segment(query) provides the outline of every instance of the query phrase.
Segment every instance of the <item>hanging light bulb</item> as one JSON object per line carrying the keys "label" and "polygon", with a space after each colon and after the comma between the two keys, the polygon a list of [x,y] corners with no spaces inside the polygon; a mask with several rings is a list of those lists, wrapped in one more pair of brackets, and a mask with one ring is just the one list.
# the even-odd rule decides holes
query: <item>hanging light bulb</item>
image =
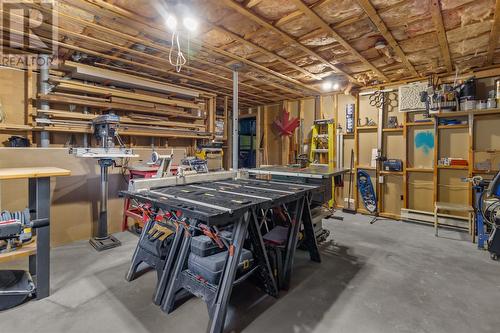
{"label": "hanging light bulb", "polygon": [[195,18],[191,16],[188,16],[183,19],[183,24],[186,29],[192,32],[196,31],[198,27],[199,23]]}
{"label": "hanging light bulb", "polygon": [[325,91],[330,91],[332,89],[333,85],[334,84],[330,81],[326,81],[322,83],[322,89]]}
{"label": "hanging light bulb", "polygon": [[339,83],[334,83],[333,86],[333,90],[339,90],[340,86]]}
{"label": "hanging light bulb", "polygon": [[165,22],[167,26],[170,30],[175,31],[177,27],[177,19],[173,14],[169,14],[167,17]]}

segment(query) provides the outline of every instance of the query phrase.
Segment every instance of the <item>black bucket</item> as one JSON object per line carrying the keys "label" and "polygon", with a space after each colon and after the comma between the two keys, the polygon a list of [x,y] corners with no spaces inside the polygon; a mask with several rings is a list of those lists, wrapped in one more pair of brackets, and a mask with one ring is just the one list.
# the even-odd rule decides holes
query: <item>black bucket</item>
{"label": "black bucket", "polygon": [[19,305],[26,301],[35,291],[35,286],[29,273],[29,272],[21,270],[0,270],[0,311],[2,311]]}

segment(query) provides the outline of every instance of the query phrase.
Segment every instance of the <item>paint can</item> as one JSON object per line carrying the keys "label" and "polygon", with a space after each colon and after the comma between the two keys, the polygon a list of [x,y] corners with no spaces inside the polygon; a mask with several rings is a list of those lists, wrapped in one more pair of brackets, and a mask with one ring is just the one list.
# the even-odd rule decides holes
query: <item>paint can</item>
{"label": "paint can", "polygon": [[487,108],[489,109],[493,109],[497,107],[497,101],[493,98],[489,98],[487,102]]}

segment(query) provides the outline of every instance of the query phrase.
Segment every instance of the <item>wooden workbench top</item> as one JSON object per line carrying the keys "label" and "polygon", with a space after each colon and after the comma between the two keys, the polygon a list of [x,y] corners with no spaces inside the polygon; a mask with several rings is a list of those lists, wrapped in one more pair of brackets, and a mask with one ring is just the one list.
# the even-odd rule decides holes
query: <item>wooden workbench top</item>
{"label": "wooden workbench top", "polygon": [[0,264],[20,259],[36,254],[36,236],[32,242],[10,252],[2,253],[0,253]]}
{"label": "wooden workbench top", "polygon": [[26,168],[0,168],[0,180],[13,179],[34,178],[38,178],[58,176],[68,176],[72,173],[70,170],[54,167],[28,167]]}

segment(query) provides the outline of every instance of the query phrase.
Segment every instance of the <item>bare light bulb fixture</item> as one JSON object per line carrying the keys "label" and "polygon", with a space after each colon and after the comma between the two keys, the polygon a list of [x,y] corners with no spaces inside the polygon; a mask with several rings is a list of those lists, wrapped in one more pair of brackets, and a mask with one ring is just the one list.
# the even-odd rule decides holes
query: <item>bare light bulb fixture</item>
{"label": "bare light bulb fixture", "polygon": [[375,46],[374,44],[375,49],[381,50],[387,47],[387,44],[385,40],[383,39],[378,39],[375,44]]}
{"label": "bare light bulb fixture", "polygon": [[332,89],[333,85],[334,84],[330,81],[326,81],[322,83],[322,90],[325,91],[330,91]]}
{"label": "bare light bulb fixture", "polygon": [[340,89],[340,85],[338,82],[334,82],[329,80],[322,83],[322,90],[327,92],[332,91],[336,91]]}
{"label": "bare light bulb fixture", "polygon": [[199,23],[198,22],[194,17],[188,16],[183,19],[183,24],[186,29],[192,32],[196,31],[198,28]]}
{"label": "bare light bulb fixture", "polygon": [[177,19],[173,14],[169,14],[167,17],[165,22],[167,26],[171,31],[175,31],[177,28]]}

